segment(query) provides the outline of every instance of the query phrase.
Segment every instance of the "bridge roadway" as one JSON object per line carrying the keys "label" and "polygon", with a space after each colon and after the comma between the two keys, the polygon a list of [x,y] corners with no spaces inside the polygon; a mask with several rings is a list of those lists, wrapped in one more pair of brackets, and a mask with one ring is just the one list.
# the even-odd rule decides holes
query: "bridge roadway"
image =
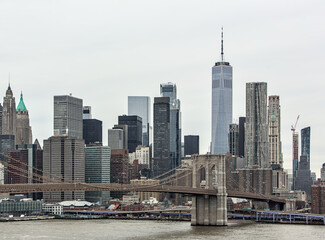
{"label": "bridge roadway", "polygon": [[[68,183],[44,183],[22,184],[0,184],[0,193],[21,193],[44,192],[53,192],[76,191],[123,191],[152,192],[162,192],[177,193],[193,195],[216,195],[216,190],[212,189],[199,188],[195,188],[184,186],[162,185],[145,185],[119,184],[113,183],[109,184],[101,183]],[[227,191],[228,197],[241,198],[245,199],[249,199],[261,201],[271,201],[277,203],[285,203],[285,199],[274,196],[257,194],[245,192]]]}

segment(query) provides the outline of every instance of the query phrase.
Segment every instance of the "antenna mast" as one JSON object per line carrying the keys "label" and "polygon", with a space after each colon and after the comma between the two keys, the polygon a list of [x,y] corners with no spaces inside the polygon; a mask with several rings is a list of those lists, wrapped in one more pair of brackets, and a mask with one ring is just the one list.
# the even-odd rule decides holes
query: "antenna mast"
{"label": "antenna mast", "polygon": [[224,58],[223,45],[223,28],[222,26],[221,39],[221,62],[224,62]]}

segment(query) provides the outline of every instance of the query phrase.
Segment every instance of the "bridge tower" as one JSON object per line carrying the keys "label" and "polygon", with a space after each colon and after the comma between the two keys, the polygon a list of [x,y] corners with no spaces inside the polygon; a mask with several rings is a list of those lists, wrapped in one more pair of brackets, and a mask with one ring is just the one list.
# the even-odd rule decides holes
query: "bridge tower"
{"label": "bridge tower", "polygon": [[227,225],[227,204],[226,181],[226,165],[225,163],[226,155],[213,155],[210,154],[206,155],[192,155],[193,164],[193,168],[192,187],[196,188],[215,189],[216,193],[216,196],[202,195],[192,195],[192,210],[191,225],[223,226]]}

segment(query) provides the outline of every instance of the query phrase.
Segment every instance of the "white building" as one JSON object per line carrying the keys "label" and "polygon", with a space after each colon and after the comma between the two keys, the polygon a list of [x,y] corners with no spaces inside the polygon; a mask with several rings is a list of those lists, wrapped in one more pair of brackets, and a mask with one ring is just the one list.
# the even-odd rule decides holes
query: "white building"
{"label": "white building", "polygon": [[138,160],[139,162],[139,164],[145,164],[149,165],[150,155],[150,148],[145,146],[138,146],[136,149],[136,151],[132,153],[129,153],[129,162],[132,164],[134,160]]}
{"label": "white building", "polygon": [[63,213],[63,206],[62,206],[58,204],[43,204],[42,207],[43,213],[50,213],[56,215],[62,215]]}

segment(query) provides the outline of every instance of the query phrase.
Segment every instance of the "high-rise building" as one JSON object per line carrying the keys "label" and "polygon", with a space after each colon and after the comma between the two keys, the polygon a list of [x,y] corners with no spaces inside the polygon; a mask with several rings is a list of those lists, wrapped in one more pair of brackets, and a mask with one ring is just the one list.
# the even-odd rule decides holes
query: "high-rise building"
{"label": "high-rise building", "polygon": [[244,117],[239,117],[239,139],[238,156],[240,157],[244,157],[245,153],[245,124],[246,118]]}
{"label": "high-rise building", "polygon": [[119,129],[123,131],[123,147],[121,148],[118,149],[128,149],[128,125],[123,124],[119,125],[120,124],[115,124],[113,128],[111,129]]}
{"label": "high-rise building", "polygon": [[[7,158],[8,152],[9,150],[14,149],[15,149],[15,136],[13,135],[0,135],[0,160],[7,162],[8,162],[8,156]],[[4,174],[2,175],[0,179],[1,183],[3,183],[7,184],[11,182],[8,182],[8,175],[7,168],[2,164],[1,163],[0,168],[4,170]]]}
{"label": "high-rise building", "polygon": [[128,127],[128,149],[130,153],[135,152],[137,146],[142,145],[142,118],[138,116],[135,115],[131,116],[124,115],[118,117],[118,124],[121,125],[127,125]]}
{"label": "high-rise building", "polygon": [[123,130],[121,129],[108,129],[108,146],[109,146],[111,150],[122,149],[124,149],[123,143],[124,141],[123,134]]}
{"label": "high-rise building", "polygon": [[[111,151],[108,146],[92,145],[94,146],[90,145],[85,148],[85,179],[86,183],[110,183],[110,163]],[[85,197],[86,201],[97,203],[96,202],[103,204],[107,204],[110,198],[110,191],[85,191]]]}
{"label": "high-rise building", "polygon": [[[34,144],[28,144],[16,145],[16,149],[9,150],[8,154],[10,157],[7,162],[11,164],[8,168],[7,182],[12,184],[33,183],[41,183],[44,181],[39,177],[43,175],[43,151],[40,146],[36,139]],[[33,198],[34,200],[41,199],[43,194],[41,193],[29,193],[28,196]],[[26,170],[23,172],[17,170],[17,168]]]}
{"label": "high-rise building", "polygon": [[238,156],[239,150],[239,125],[237,124],[230,124],[229,127],[229,134],[228,138],[229,144],[229,153],[232,155]]}
{"label": "high-rise building", "polygon": [[10,85],[9,85],[5,96],[3,100],[2,119],[2,134],[5,135],[12,135],[16,136],[16,123],[17,119],[16,108],[15,98],[13,97],[13,93],[11,89]]}
{"label": "high-rise building", "polygon": [[160,91],[161,97],[168,97],[170,100],[170,164],[171,169],[172,169],[180,165],[181,161],[181,118],[180,105],[180,101],[177,97],[177,91],[176,84],[175,84],[168,82],[169,83],[161,84],[160,87]]}
{"label": "high-rise building", "polygon": [[294,186],[294,184],[296,176],[296,171],[298,170],[299,154],[299,134],[297,132],[293,132],[293,174],[293,189],[295,189]]}
{"label": "high-rise building", "polygon": [[85,144],[89,144],[97,142],[102,143],[102,121],[101,121],[97,119],[83,119],[83,139],[85,140]]}
{"label": "high-rise building", "polygon": [[83,106],[83,119],[92,119],[91,108],[91,106]]}
{"label": "high-rise building", "polygon": [[[129,154],[127,149],[114,149],[116,150],[111,150],[110,171],[110,182],[113,183],[127,184],[130,183],[130,167],[129,163],[128,154]],[[119,192],[111,191],[111,197],[114,198],[121,198],[123,194],[123,192]]]}
{"label": "high-rise building", "polygon": [[252,168],[253,166],[261,168],[266,168],[270,167],[268,156],[268,128],[267,105],[267,83],[263,82],[255,82],[251,83],[246,83],[246,112],[245,135],[245,164],[247,168]]}
{"label": "high-rise building", "polygon": [[21,92],[20,101],[16,110],[17,114],[16,129],[16,143],[17,145],[26,144],[32,144],[32,132],[29,120],[29,114],[23,100],[23,95]]}
{"label": "high-rise building", "polygon": [[228,137],[229,126],[232,122],[232,86],[233,82],[232,71],[233,73],[232,67],[228,62],[224,61],[223,42],[223,33],[222,31],[221,40],[221,61],[214,64],[216,65],[212,67],[212,110],[211,114],[212,118],[211,141],[211,154],[225,154],[229,152]]}
{"label": "high-rise building", "polygon": [[282,169],[283,167],[282,148],[281,141],[280,132],[281,134],[280,128],[281,124],[280,111],[279,96],[269,96],[268,118],[268,127],[269,127],[268,131],[269,153],[269,160],[271,165],[279,165]]}
{"label": "high-rise building", "polygon": [[307,159],[307,156],[301,156],[300,159],[298,167],[298,169],[296,172],[296,176],[294,186],[295,190],[300,190],[305,191],[309,196],[311,193],[311,186],[313,183],[313,181],[311,177],[310,164]]}
{"label": "high-rise building", "polygon": [[[56,176],[55,180],[60,180],[64,182],[85,182],[85,153],[84,146],[85,144],[83,139],[79,139],[75,137],[61,136],[54,136],[44,141],[43,162],[43,166],[44,172],[48,173],[52,176]],[[56,202],[67,200],[78,200],[76,199],[84,200],[85,193],[79,191],[71,192],[47,192],[43,194],[45,201]]]}
{"label": "high-rise building", "polygon": [[184,137],[184,155],[187,156],[185,155],[199,154],[199,135],[187,135],[185,136]]}
{"label": "high-rise building", "polygon": [[306,127],[306,128],[301,129],[301,156],[306,156],[307,158],[307,162],[311,163],[310,162],[310,135],[311,129],[310,127]]}
{"label": "high-rise building", "polygon": [[64,136],[75,137],[79,139],[83,139],[83,103],[82,99],[76,98],[69,95],[63,95],[61,96],[54,96],[54,136]]}
{"label": "high-rise building", "polygon": [[154,99],[154,108],[153,129],[154,133],[153,152],[153,172],[154,176],[160,175],[170,170],[171,169],[170,156],[170,99],[167,97],[159,97]]}
{"label": "high-rise building", "polygon": [[128,96],[128,114],[129,116],[134,115],[138,116],[142,118],[142,145],[145,146],[149,146],[151,142],[150,143],[151,129],[150,123],[151,115],[151,104],[150,97],[146,96]]}
{"label": "high-rise building", "polygon": [[321,181],[325,181],[325,163],[323,163],[320,174],[321,174]]}

